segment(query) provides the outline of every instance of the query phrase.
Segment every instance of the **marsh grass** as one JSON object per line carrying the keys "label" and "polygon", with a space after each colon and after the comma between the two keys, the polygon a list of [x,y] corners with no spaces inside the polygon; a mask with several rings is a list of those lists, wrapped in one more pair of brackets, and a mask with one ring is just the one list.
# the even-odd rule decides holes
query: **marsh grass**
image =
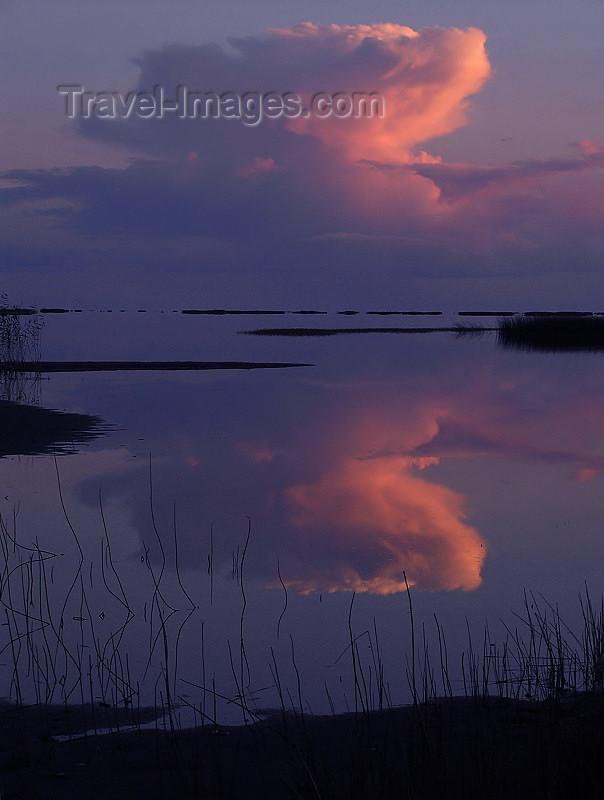
{"label": "marsh grass", "polygon": [[[43,327],[43,318],[32,309],[9,305],[7,295],[3,294],[0,298],[0,399],[23,403],[34,403],[39,401],[40,374],[36,366],[40,359],[40,334]],[[27,363],[31,366],[26,372],[23,367]]]}
{"label": "marsh grass", "polygon": [[455,333],[458,338],[462,337],[471,336],[479,337],[483,336],[486,332],[490,332],[498,330],[497,328],[488,328],[476,323],[464,323],[455,325]]}
{"label": "marsh grass", "polygon": [[503,319],[499,321],[498,343],[505,347],[518,350],[551,351],[604,351],[604,316],[578,313],[539,314],[535,313]]}
{"label": "marsh grass", "polygon": [[[331,715],[314,714],[307,700],[294,636],[290,633],[280,660],[274,647],[267,656],[277,705],[267,710],[257,700],[247,647],[246,556],[254,533],[249,519],[244,541],[232,554],[232,581],[241,601],[237,640],[229,643],[230,675],[213,672],[203,630],[197,675],[180,675],[179,656],[197,607],[180,571],[176,506],[171,531],[160,531],[156,522],[153,477],[149,463],[149,541],[142,543],[149,596],[143,620],[138,617],[112,551],[116,533],[106,524],[102,496],[98,497],[102,531],[94,590],[93,571],[64,501],[57,467],[57,487],[66,527],[78,558],[68,583],[59,583],[52,573],[61,556],[36,541],[27,545],[18,529],[16,514],[0,517],[2,636],[0,659],[9,665],[8,699],[0,709],[0,737],[3,741],[1,798],[39,797],[278,798],[373,800],[491,797],[567,798],[578,785],[584,798],[602,797],[604,606],[594,602],[586,588],[579,600],[582,623],[578,631],[566,624],[555,604],[527,591],[521,611],[503,629],[502,642],[486,624],[479,641],[468,631],[467,645],[461,655],[451,653],[440,620],[420,625],[416,619],[417,596],[409,585],[401,598],[401,648],[399,669],[407,678],[412,704],[398,707],[386,673],[377,621],[369,629],[356,630],[355,595],[351,594],[347,620],[347,644],[335,661],[348,675],[347,712],[335,707],[332,686],[324,687]],[[141,622],[147,629],[148,653],[142,675],[134,671],[128,651],[128,630]],[[240,726],[223,725],[219,708],[225,704],[240,711]],[[185,706],[195,715],[194,727],[181,728],[178,711]],[[211,536],[207,577],[212,598],[215,558]],[[154,703],[142,704],[142,684],[154,685]],[[285,597],[276,632],[288,608],[287,587],[281,582]],[[103,589],[102,620],[93,600]],[[185,697],[183,684],[199,694]],[[57,734],[71,736],[67,741],[56,741]]]}
{"label": "marsh grass", "polygon": [[40,407],[41,364],[40,353],[40,336],[43,325],[42,317],[33,309],[9,306],[6,294],[0,297],[0,456],[44,454],[73,452],[76,445],[81,445],[105,434],[111,428],[96,416],[61,412]]}

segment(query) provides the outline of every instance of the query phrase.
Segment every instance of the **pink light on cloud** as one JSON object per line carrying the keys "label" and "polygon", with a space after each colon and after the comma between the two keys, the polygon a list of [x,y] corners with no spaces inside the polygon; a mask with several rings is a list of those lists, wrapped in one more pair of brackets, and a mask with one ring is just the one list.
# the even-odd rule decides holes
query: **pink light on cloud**
{"label": "pink light on cloud", "polygon": [[418,157],[412,152],[417,143],[448,133],[468,123],[468,97],[481,89],[491,72],[485,47],[486,37],[482,31],[471,28],[466,31],[456,29],[428,28],[417,31],[398,25],[320,26],[306,23],[287,30],[274,31],[273,35],[293,44],[293,52],[312,53],[321,65],[321,73],[312,75],[316,85],[303,87],[307,91],[379,92],[385,99],[385,113],[383,117],[352,119],[302,117],[289,122],[288,127],[297,133],[315,136],[338,155],[351,160],[372,159],[393,164],[438,161],[423,151]]}
{"label": "pink light on cloud", "polygon": [[233,92],[240,95],[275,92],[300,96],[307,111],[311,109],[311,98],[319,93],[352,95],[377,93],[386,100],[383,116],[320,117],[315,115],[265,117],[253,129],[231,119],[175,124],[147,125],[148,120],[129,118],[110,128],[94,118],[80,128],[83,134],[97,138],[110,137],[157,155],[199,154],[200,160],[218,158],[230,163],[234,172],[246,177],[259,171],[273,171],[277,162],[286,168],[308,154],[308,144],[292,142],[291,132],[313,138],[315,145],[322,144],[331,158],[347,164],[365,159],[391,164],[430,163],[440,160],[416,146],[427,140],[451,132],[468,123],[469,97],[480,91],[492,73],[485,47],[486,35],[479,29],[412,28],[395,24],[321,26],[308,22],[290,28],[270,30],[266,36],[228,40],[237,57],[214,45],[186,46],[176,45],[143,55],[139,60],[141,72],[137,90],[160,82],[169,94],[179,84],[193,91]]}
{"label": "pink light on cloud", "polygon": [[256,463],[268,463],[272,461],[276,454],[274,450],[267,446],[253,444],[248,442],[238,442],[236,446],[237,451],[246,458]]}
{"label": "pink light on cloud", "polygon": [[279,169],[273,158],[266,158],[256,157],[244,165],[236,171],[236,175],[239,177],[249,178],[259,174],[265,174]]}
{"label": "pink light on cloud", "polygon": [[[427,276],[436,296],[449,298],[449,287],[469,287],[468,277],[484,277],[485,285],[472,281],[472,290],[492,297],[495,277],[510,295],[529,280],[532,297],[544,303],[567,273],[594,276],[601,271],[604,151],[594,138],[580,138],[572,155],[498,163],[448,162],[439,156],[432,140],[471,122],[471,97],[485,86],[491,73],[484,32],[476,29],[412,28],[395,24],[322,26],[309,23],[263,35],[229,40],[230,51],[213,44],[171,46],[145,52],[138,60],[140,74],[136,91],[161,84],[169,97],[179,84],[193,90],[299,94],[306,102],[316,93],[378,92],[386,99],[384,118],[263,118],[261,124],[248,126],[235,119],[104,119],[94,117],[73,122],[72,132],[103,145],[116,144],[137,156],[126,168],[43,170],[7,173],[2,212],[11,264],[45,263],[50,245],[57,276],[67,269],[70,292],[83,261],[96,282],[85,288],[98,297],[108,262],[130,271],[134,294],[142,289],[139,274],[161,269],[178,252],[179,275],[203,273],[216,293],[254,291],[248,277],[257,272],[266,277],[278,260],[286,271],[280,291],[294,298],[309,290],[340,299],[343,285],[364,304],[369,295],[375,303]],[[573,281],[573,297],[585,294],[580,281]],[[117,238],[103,235],[109,228],[119,233]],[[312,275],[321,271],[321,288]]]}
{"label": "pink light on cloud", "polygon": [[598,474],[598,470],[591,468],[585,467],[580,469],[576,477],[576,481],[580,483],[585,483],[590,481],[594,479]]}
{"label": "pink light on cloud", "polygon": [[583,153],[587,155],[591,155],[598,154],[603,152],[603,147],[591,140],[587,139],[584,139],[577,142],[577,146]]}

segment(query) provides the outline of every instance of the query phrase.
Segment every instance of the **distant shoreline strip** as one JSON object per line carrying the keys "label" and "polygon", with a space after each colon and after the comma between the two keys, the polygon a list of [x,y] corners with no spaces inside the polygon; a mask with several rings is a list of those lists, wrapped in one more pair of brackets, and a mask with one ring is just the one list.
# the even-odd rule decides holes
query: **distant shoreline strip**
{"label": "distant shoreline strip", "polygon": [[[307,309],[293,310],[249,309],[194,308],[176,309],[127,309],[87,308],[86,313],[178,313],[187,315],[327,315],[331,313],[342,315],[357,315],[362,314],[388,316],[441,316],[446,312],[440,311],[400,310],[352,310],[348,309],[333,311]],[[523,312],[506,310],[462,310],[464,311],[448,312],[458,316],[495,316],[499,317],[518,316],[564,316],[573,317],[602,316],[604,312],[582,311],[566,311],[562,310],[554,311],[527,311]],[[58,314],[83,313],[85,309],[79,308],[49,307],[42,307],[38,309],[31,307],[12,307],[0,306],[0,316],[26,316],[38,314]]]}
{"label": "distant shoreline strip", "polygon": [[[446,312],[438,311],[394,310],[341,310],[333,311],[306,309],[294,310],[250,309],[222,309],[218,308],[202,309],[193,308],[177,309],[123,309],[88,308],[85,313],[146,313],[219,316],[233,316],[310,315],[326,315],[330,314],[343,315],[409,316],[441,316]],[[463,310],[450,313],[456,316],[495,317],[511,317],[515,316],[536,317],[579,317],[604,316],[604,312],[580,311],[528,311],[522,312],[506,310]],[[0,316],[29,316],[39,314],[61,314],[84,313],[84,308],[47,307],[33,308],[12,307],[0,306]]]}

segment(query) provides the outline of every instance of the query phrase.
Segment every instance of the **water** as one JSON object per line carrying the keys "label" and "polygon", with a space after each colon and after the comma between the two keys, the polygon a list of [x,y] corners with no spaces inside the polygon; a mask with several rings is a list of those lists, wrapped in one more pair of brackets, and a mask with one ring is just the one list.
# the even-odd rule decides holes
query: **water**
{"label": "water", "polygon": [[294,368],[57,373],[42,375],[33,392],[42,407],[99,417],[107,424],[102,435],[74,444],[69,455],[8,455],[0,460],[1,508],[4,526],[2,695],[51,701],[195,705],[199,720],[242,721],[278,705],[319,712],[410,701],[412,621],[418,651],[416,679],[419,683],[427,639],[437,694],[444,690],[438,652],[438,624],[446,636],[453,691],[464,691],[460,657],[471,632],[473,648],[482,652],[485,619],[494,653],[525,612],[525,602],[556,605],[570,627],[580,625],[579,593],[587,586],[595,599],[601,594],[604,441],[602,372],[599,353],[539,354],[499,349],[493,334],[460,338],[449,332],[406,334],[378,333],[309,338],[243,335],[239,331],[270,327],[450,326],[464,318],[349,315],[186,315],[170,311],[46,314],[40,343],[43,361],[115,360],[296,363]]}

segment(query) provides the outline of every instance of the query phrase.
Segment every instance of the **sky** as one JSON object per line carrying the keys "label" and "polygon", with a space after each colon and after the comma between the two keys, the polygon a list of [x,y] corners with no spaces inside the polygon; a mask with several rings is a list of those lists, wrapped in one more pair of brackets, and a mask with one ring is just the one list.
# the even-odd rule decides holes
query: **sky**
{"label": "sky", "polygon": [[[465,306],[595,310],[602,288],[604,217],[604,89],[602,85],[604,6],[599,0],[415,2],[291,2],[287,0],[209,0],[93,2],[0,1],[3,82],[0,204],[2,289],[15,303],[68,306],[288,308],[307,306],[331,309],[393,306],[455,310]],[[385,115],[378,119],[265,118],[253,126],[231,119],[67,117],[65,97],[56,87],[74,84],[94,93],[147,92],[160,85],[170,97],[179,85],[201,92],[295,92],[306,98],[316,92],[379,92],[385,99]]]}

